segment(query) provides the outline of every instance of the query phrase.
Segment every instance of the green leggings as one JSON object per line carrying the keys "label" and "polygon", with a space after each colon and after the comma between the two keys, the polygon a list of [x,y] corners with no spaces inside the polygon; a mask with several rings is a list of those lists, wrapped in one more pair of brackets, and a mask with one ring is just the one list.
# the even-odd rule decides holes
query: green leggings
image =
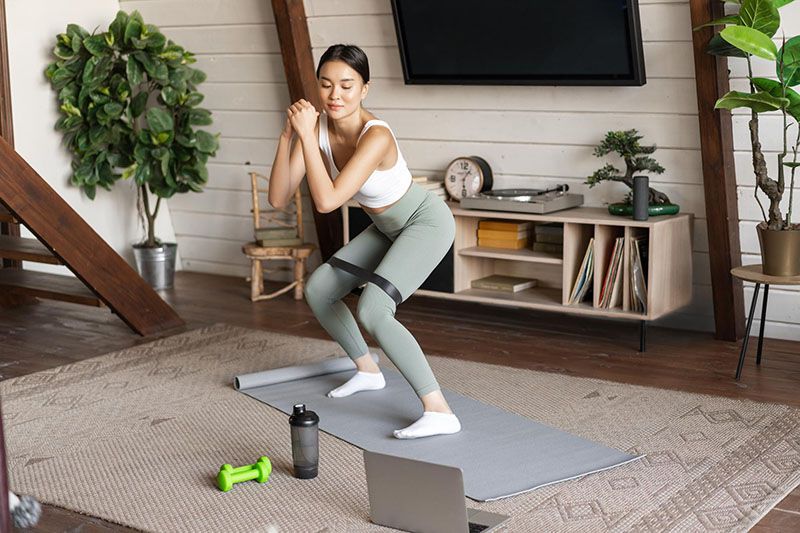
{"label": "green leggings", "polygon": [[[334,254],[334,256],[383,277],[397,288],[404,302],[424,282],[448,251],[454,240],[455,221],[449,208],[440,197],[413,182],[411,187],[398,202],[379,214],[368,213],[374,223]],[[358,321],[375,340],[413,388],[419,398],[440,388],[418,343],[409,331],[395,319],[396,303],[385,291],[369,281],[358,299],[357,313]],[[368,353],[368,348],[352,314],[341,300],[356,287],[363,285],[364,280],[324,262],[309,277],[304,292],[308,303],[324,329],[339,343],[350,357],[354,360]]]}

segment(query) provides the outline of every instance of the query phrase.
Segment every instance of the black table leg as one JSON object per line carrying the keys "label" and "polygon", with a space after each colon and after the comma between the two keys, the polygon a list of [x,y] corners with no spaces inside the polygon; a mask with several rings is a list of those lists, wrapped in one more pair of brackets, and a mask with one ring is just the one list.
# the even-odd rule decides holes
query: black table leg
{"label": "black table leg", "polygon": [[640,323],[640,352],[645,352],[646,348],[646,320],[641,320]]}
{"label": "black table leg", "polygon": [[742,347],[736,373],[735,379],[739,381],[748,345],[749,338],[759,291],[760,283],[755,283],[754,293],[751,304],[744,339],[743,337]]}
{"label": "black table leg", "polygon": [[760,328],[757,353],[756,364],[760,365],[762,353],[763,340],[764,334],[764,329],[766,313],[768,296],[769,288],[769,284],[765,284],[762,304],[762,308]]}

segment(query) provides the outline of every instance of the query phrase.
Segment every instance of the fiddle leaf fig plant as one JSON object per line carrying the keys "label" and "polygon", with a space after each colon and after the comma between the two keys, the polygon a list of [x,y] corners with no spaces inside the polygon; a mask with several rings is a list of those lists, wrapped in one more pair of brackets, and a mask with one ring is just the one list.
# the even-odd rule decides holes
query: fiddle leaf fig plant
{"label": "fiddle leaf fig plant", "polygon": [[[156,26],[145,23],[137,10],[130,14],[120,10],[106,32],[91,34],[79,25],[69,24],[64,32],[57,36],[53,54],[56,58],[44,71],[58,97],[61,115],[54,127],[64,133],[64,141],[73,155],[71,183],[82,188],[90,199],[95,199],[97,186],[109,190],[118,179],[134,180],[139,198],[137,208],[147,216],[147,248],[161,245],[154,235],[155,221],[161,202],[177,193],[201,192],[208,178],[206,161],[217,152],[219,135],[195,128],[212,124],[211,112],[198,106],[204,98],[196,87],[207,78],[203,71],[189,66],[196,61],[193,54],[165,37]],[[155,206],[151,208],[147,191],[158,197]]]}
{"label": "fiddle leaf fig plant", "polygon": [[[696,27],[695,30],[708,26],[726,26],[711,38],[706,49],[708,53],[721,56],[741,57],[747,59],[749,92],[731,91],[717,100],[714,108],[725,109],[749,108],[750,112],[749,129],[752,152],[752,160],[757,186],[754,190],[755,198],[759,205],[766,227],[770,230],[799,229],[800,225],[792,222],[792,209],[795,173],[799,163],[797,157],[800,146],[800,94],[793,88],[800,84],[800,35],[787,39],[782,36],[780,48],[773,40],[780,26],[779,9],[794,0],[738,0],[730,3],[739,5],[738,12]],[[770,178],[759,136],[759,113],[778,112],[782,118],[782,150],[777,155],[777,179]],[[773,63],[776,79],[753,76],[753,59],[754,55],[757,61],[765,60]],[[786,217],[781,214],[781,205],[786,185],[786,168],[790,168],[789,201]],[[758,195],[760,189],[769,199],[769,206],[766,211]],[[793,127],[796,131],[796,137],[792,143],[787,136]],[[786,160],[791,147],[792,161]]]}

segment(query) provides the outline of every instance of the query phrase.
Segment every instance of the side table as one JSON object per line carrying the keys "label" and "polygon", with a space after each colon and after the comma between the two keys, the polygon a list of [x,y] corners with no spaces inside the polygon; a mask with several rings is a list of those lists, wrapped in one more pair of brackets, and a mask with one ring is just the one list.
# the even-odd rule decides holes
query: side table
{"label": "side table", "polygon": [[790,277],[765,275],[760,264],[736,267],[731,270],[731,274],[740,280],[753,282],[755,286],[746,327],[745,335],[743,339],[741,352],[736,372],[735,379],[739,380],[741,374],[746,353],[760,286],[764,284],[764,293],[762,305],[761,319],[756,360],[756,364],[760,366],[762,351],[764,330],[769,288],[771,284],[780,285],[800,285],[800,275]]}

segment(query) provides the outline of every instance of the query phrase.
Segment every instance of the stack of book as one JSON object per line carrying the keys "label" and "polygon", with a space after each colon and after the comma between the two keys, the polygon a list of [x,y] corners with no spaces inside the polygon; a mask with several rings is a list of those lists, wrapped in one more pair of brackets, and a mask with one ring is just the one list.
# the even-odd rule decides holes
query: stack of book
{"label": "stack of book", "polygon": [[412,176],[413,181],[422,187],[426,189],[431,191],[438,196],[446,200],[448,197],[443,181],[441,181],[430,179],[426,176]]}
{"label": "stack of book", "polygon": [[302,239],[298,236],[296,227],[274,227],[270,228],[259,228],[255,230],[255,240],[259,246],[265,247],[276,246],[294,246],[302,244]]}
{"label": "stack of book", "polygon": [[471,284],[472,288],[477,289],[491,290],[511,293],[515,293],[536,286],[537,280],[533,279],[502,275],[492,275],[483,278],[472,280]]}
{"label": "stack of book", "polygon": [[622,268],[624,252],[624,237],[620,237],[615,239],[614,247],[606,271],[599,297],[599,307],[606,309],[614,308],[619,306],[622,300],[621,295],[623,272]]}
{"label": "stack of book", "polygon": [[636,312],[645,313],[647,305],[647,289],[646,285],[647,273],[647,259],[648,241],[646,236],[637,236],[630,239],[629,258],[629,278],[630,283],[629,298],[629,305],[631,310]]}
{"label": "stack of book", "polygon": [[533,246],[533,251],[563,256],[563,224],[557,223],[543,223],[541,224],[536,224],[534,228],[535,236]]}
{"label": "stack of book", "polygon": [[532,222],[493,220],[480,220],[477,233],[478,241],[478,246],[484,247],[517,250],[528,247],[530,242]]}
{"label": "stack of book", "polygon": [[585,298],[587,294],[591,294],[593,281],[594,259],[594,240],[592,237],[589,242],[581,265],[572,288],[569,300],[569,304],[576,304],[581,302]]}

